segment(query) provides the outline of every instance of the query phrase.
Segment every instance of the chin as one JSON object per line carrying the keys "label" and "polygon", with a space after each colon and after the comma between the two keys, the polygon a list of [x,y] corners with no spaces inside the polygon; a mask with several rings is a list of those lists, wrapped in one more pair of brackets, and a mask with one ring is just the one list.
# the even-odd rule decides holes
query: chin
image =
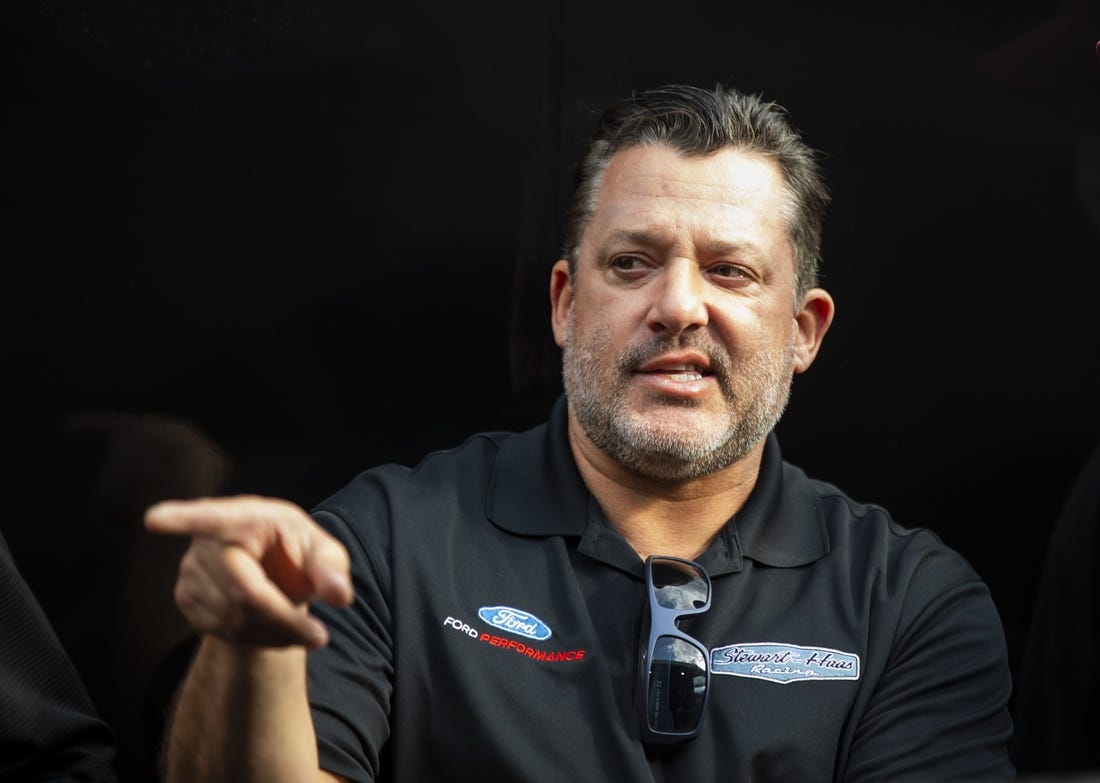
{"label": "chin", "polygon": [[679,465],[686,468],[698,462],[710,463],[729,443],[724,427],[710,427],[654,426],[637,422],[619,435],[624,449],[636,455],[633,461],[650,462],[672,468]]}

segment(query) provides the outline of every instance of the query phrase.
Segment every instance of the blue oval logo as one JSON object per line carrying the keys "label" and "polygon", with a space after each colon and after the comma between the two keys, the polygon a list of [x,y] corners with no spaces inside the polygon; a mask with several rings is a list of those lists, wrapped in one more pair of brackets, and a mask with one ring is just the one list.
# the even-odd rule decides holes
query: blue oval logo
{"label": "blue oval logo", "polygon": [[488,606],[478,609],[478,615],[483,621],[500,630],[535,640],[544,641],[550,638],[552,634],[551,629],[537,617],[527,612],[506,606]]}

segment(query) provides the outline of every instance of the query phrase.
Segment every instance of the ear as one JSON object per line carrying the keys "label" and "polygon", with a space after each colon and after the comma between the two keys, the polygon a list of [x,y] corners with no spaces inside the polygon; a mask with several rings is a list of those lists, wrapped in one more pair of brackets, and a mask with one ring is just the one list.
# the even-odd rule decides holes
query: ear
{"label": "ear", "polygon": [[796,374],[806,371],[813,362],[820,348],[825,334],[831,325],[835,311],[835,305],[833,299],[824,289],[814,288],[806,292],[801,307],[795,315],[796,333],[794,351],[794,370]]}
{"label": "ear", "polygon": [[564,347],[569,314],[572,305],[573,295],[573,287],[568,260],[560,259],[553,265],[550,282],[551,323],[555,341],[560,348]]}

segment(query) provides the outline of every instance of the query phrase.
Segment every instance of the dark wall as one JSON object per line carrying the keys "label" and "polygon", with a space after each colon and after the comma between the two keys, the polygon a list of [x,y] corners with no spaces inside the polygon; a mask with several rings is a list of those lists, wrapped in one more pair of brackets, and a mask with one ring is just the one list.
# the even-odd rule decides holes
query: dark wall
{"label": "dark wall", "polygon": [[[6,4],[0,59],[5,87],[0,299],[7,406],[4,533],[104,710],[127,740],[146,728],[174,674],[161,663],[187,635],[169,602],[179,543],[148,541],[138,525],[144,505],[166,496],[256,491],[314,504],[362,468],[383,460],[408,461],[477,429],[526,426],[541,419],[558,386],[545,294],[573,159],[599,107],[632,89],[673,81],[733,84],[784,103],[824,160],[834,202],[825,230],[825,281],[839,314],[817,365],[796,381],[792,405],[780,428],[786,456],[861,499],[883,503],[905,524],[929,526],[966,555],[989,582],[1004,619],[1014,663],[1021,649],[1046,539],[1060,501],[1100,432],[1098,354],[1092,334],[1100,272],[1100,232],[1081,185],[1097,131],[1097,66],[1088,22],[1048,26],[1060,11],[1090,3],[891,3],[856,5],[631,2],[591,9],[581,2],[447,4],[383,10],[362,3],[238,1],[223,3]],[[133,780],[149,761],[123,750]]]}

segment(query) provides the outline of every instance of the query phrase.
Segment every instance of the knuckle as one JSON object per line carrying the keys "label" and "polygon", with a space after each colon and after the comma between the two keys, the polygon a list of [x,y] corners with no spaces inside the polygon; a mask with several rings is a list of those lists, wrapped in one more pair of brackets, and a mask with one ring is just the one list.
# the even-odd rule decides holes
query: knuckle
{"label": "knuckle", "polygon": [[191,544],[186,551],[180,561],[180,571],[181,575],[190,571],[194,570],[197,564],[196,562],[199,556],[197,552],[197,542]]}
{"label": "knuckle", "polygon": [[239,581],[235,581],[226,588],[226,593],[229,604],[237,611],[243,612],[245,608],[253,606],[256,601],[256,595],[254,590],[246,583]]}
{"label": "knuckle", "polygon": [[176,583],[173,594],[174,600],[176,605],[184,615],[189,617],[197,607],[197,601],[187,588],[182,580]]}

